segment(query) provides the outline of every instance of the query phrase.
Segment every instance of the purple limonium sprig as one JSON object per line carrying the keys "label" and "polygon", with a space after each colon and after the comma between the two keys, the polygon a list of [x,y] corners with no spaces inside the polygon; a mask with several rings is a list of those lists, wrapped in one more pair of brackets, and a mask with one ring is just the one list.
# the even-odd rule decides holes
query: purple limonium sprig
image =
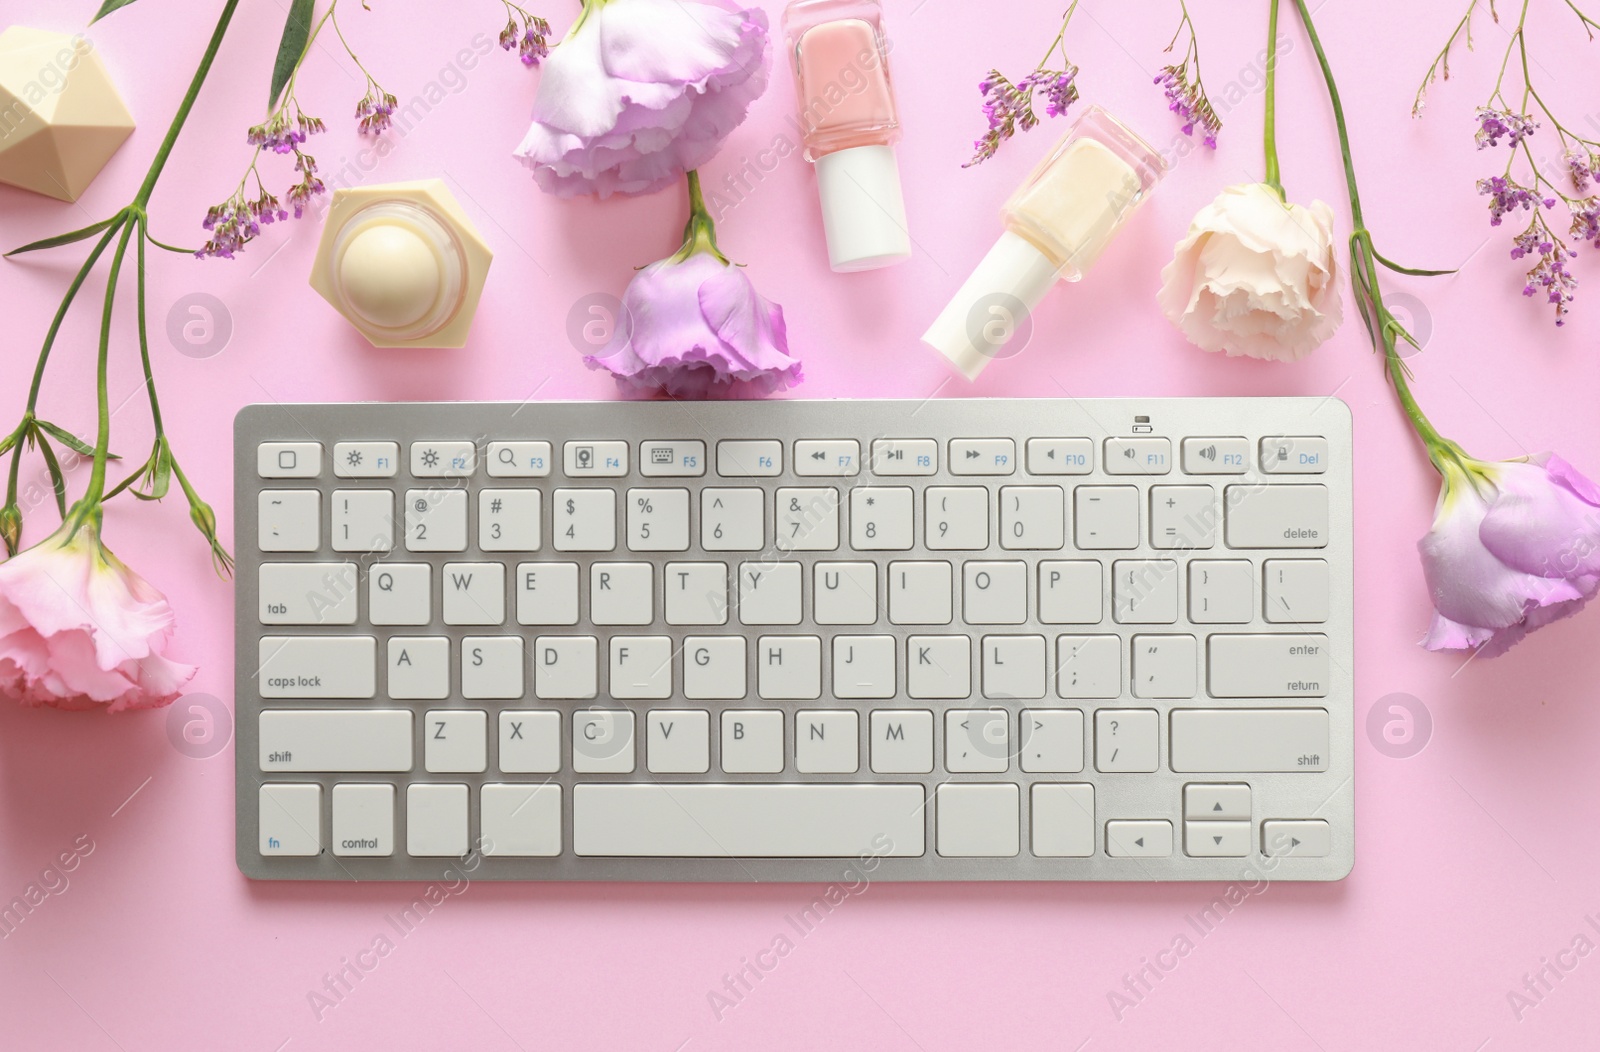
{"label": "purple limonium sprig", "polygon": [[358,121],[358,131],[363,135],[376,137],[388,129],[392,123],[392,116],[398,103],[397,98],[369,80],[368,92],[357,105],[355,115]]}
{"label": "purple limonium sprig", "polygon": [[550,54],[549,38],[551,31],[549,23],[543,18],[532,14],[509,0],[502,0],[507,14],[507,22],[497,38],[501,48],[507,51],[516,51],[522,63],[529,67],[535,67]]}
{"label": "purple limonium sprig", "polygon": [[1182,61],[1165,66],[1153,82],[1163,89],[1170,111],[1178,116],[1183,134],[1192,137],[1198,132],[1204,146],[1215,149],[1222,122],[1208,99],[1202,83],[1197,36],[1186,5],[1180,0],[1181,17],[1179,25],[1164,53],[1172,53],[1179,38],[1187,31],[1188,41]]}
{"label": "purple limonium sprig", "polygon": [[[978,84],[983,101],[982,107],[988,126],[984,134],[974,142],[974,156],[962,167],[971,167],[992,158],[1004,142],[1020,132],[1026,132],[1041,123],[1035,108],[1035,94],[1042,94],[1046,118],[1063,116],[1080,95],[1076,83],[1079,68],[1068,57],[1064,43],[1065,34],[1079,0],[1072,0],[1058,34],[1032,72],[1013,82],[997,69],[991,69]],[[1048,68],[1059,52],[1061,69]]]}
{"label": "purple limonium sprig", "polygon": [[[1600,246],[1600,230],[1596,230],[1600,196],[1584,196],[1600,179],[1600,141],[1584,137],[1559,118],[1557,111],[1534,84],[1531,68],[1538,65],[1537,56],[1530,57],[1525,25],[1531,0],[1524,0],[1516,24],[1509,34],[1497,80],[1487,100],[1476,109],[1474,138],[1479,150],[1506,146],[1509,155],[1502,173],[1478,180],[1477,191],[1487,197],[1491,226],[1500,226],[1509,214],[1532,212],[1528,227],[1513,238],[1512,259],[1535,260],[1522,290],[1526,297],[1541,298],[1554,308],[1556,325],[1562,325],[1575,298],[1578,280],[1568,267],[1578,253],[1556,231],[1545,212],[1565,206],[1571,221],[1567,234],[1574,243]],[[1471,18],[1481,0],[1473,1],[1431,66],[1416,97],[1413,114],[1421,115],[1427,88],[1440,72],[1448,80],[1450,50],[1464,33],[1467,47],[1471,49]],[[1535,158],[1528,140],[1546,125],[1554,131],[1560,166],[1548,169]],[[1591,40],[1600,23],[1588,16],[1575,0],[1566,1]],[[1521,92],[1507,88],[1507,74],[1514,69],[1521,74]],[[1498,22],[1492,1],[1488,7]]]}

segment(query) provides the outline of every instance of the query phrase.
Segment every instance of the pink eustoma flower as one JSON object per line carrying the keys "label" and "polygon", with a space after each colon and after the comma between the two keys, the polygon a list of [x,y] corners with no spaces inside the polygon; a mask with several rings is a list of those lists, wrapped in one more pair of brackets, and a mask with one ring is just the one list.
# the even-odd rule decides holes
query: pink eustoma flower
{"label": "pink eustoma flower", "polygon": [[662,189],[712,157],[767,86],[770,46],[766,14],[758,9],[744,9],[729,0],[586,0],[583,13],[560,45],[545,59],[533,110],[533,124],[516,152],[543,190],[561,196],[647,193]]}
{"label": "pink eustoma flower", "polygon": [[1547,452],[1523,462],[1444,461],[1444,480],[1433,527],[1418,545],[1436,613],[1423,644],[1430,650],[1474,649],[1486,657],[1502,653],[1535,629],[1578,612],[1600,587],[1600,488],[1561,458]]}
{"label": "pink eustoma flower", "polygon": [[32,706],[47,705],[63,709],[103,708],[108,712],[159,707],[170,703],[195,673],[195,668],[169,660],[163,654],[175,620],[166,597],[104,548],[93,525],[84,524],[73,535],[66,526],[44,542],[0,564],[0,694]]}

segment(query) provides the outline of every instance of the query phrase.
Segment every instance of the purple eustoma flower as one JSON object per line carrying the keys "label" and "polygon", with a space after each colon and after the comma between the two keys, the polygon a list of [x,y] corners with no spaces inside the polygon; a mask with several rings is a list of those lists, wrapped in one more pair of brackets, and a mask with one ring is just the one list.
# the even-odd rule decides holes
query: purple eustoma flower
{"label": "purple eustoma flower", "polygon": [[1561,458],[1547,452],[1523,462],[1484,462],[1466,458],[1441,457],[1444,480],[1432,530],[1417,544],[1436,613],[1423,644],[1430,650],[1476,649],[1483,656],[1497,656],[1535,629],[1578,612],[1600,587],[1600,488]]}
{"label": "purple eustoma flower", "polygon": [[563,42],[546,57],[533,109],[533,123],[516,152],[543,190],[561,196],[649,193],[662,189],[709,159],[743,120],[751,103],[762,93],[768,80],[770,44],[766,15],[759,9],[745,9],[725,0],[586,0],[582,14]]}

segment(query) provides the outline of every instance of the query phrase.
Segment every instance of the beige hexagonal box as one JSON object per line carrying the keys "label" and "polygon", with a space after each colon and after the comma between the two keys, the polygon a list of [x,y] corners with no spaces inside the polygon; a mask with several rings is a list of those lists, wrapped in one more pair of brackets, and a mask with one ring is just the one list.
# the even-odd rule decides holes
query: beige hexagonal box
{"label": "beige hexagonal box", "polygon": [[436,179],[337,190],[333,196],[309,283],[376,347],[460,348],[465,344],[493,255],[444,182]]}
{"label": "beige hexagonal box", "polygon": [[0,33],[0,181],[65,201],[76,201],[134,129],[134,122],[97,54],[85,38],[13,25]]}

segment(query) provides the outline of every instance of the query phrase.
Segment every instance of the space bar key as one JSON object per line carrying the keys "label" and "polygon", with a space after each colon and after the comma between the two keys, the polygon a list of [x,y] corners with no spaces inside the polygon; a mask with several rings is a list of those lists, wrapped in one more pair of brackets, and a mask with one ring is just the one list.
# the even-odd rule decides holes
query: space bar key
{"label": "space bar key", "polygon": [[921,785],[869,784],[632,784],[578,784],[573,791],[573,844],[578,856],[729,858],[786,857],[921,856],[924,852],[924,791]]}

